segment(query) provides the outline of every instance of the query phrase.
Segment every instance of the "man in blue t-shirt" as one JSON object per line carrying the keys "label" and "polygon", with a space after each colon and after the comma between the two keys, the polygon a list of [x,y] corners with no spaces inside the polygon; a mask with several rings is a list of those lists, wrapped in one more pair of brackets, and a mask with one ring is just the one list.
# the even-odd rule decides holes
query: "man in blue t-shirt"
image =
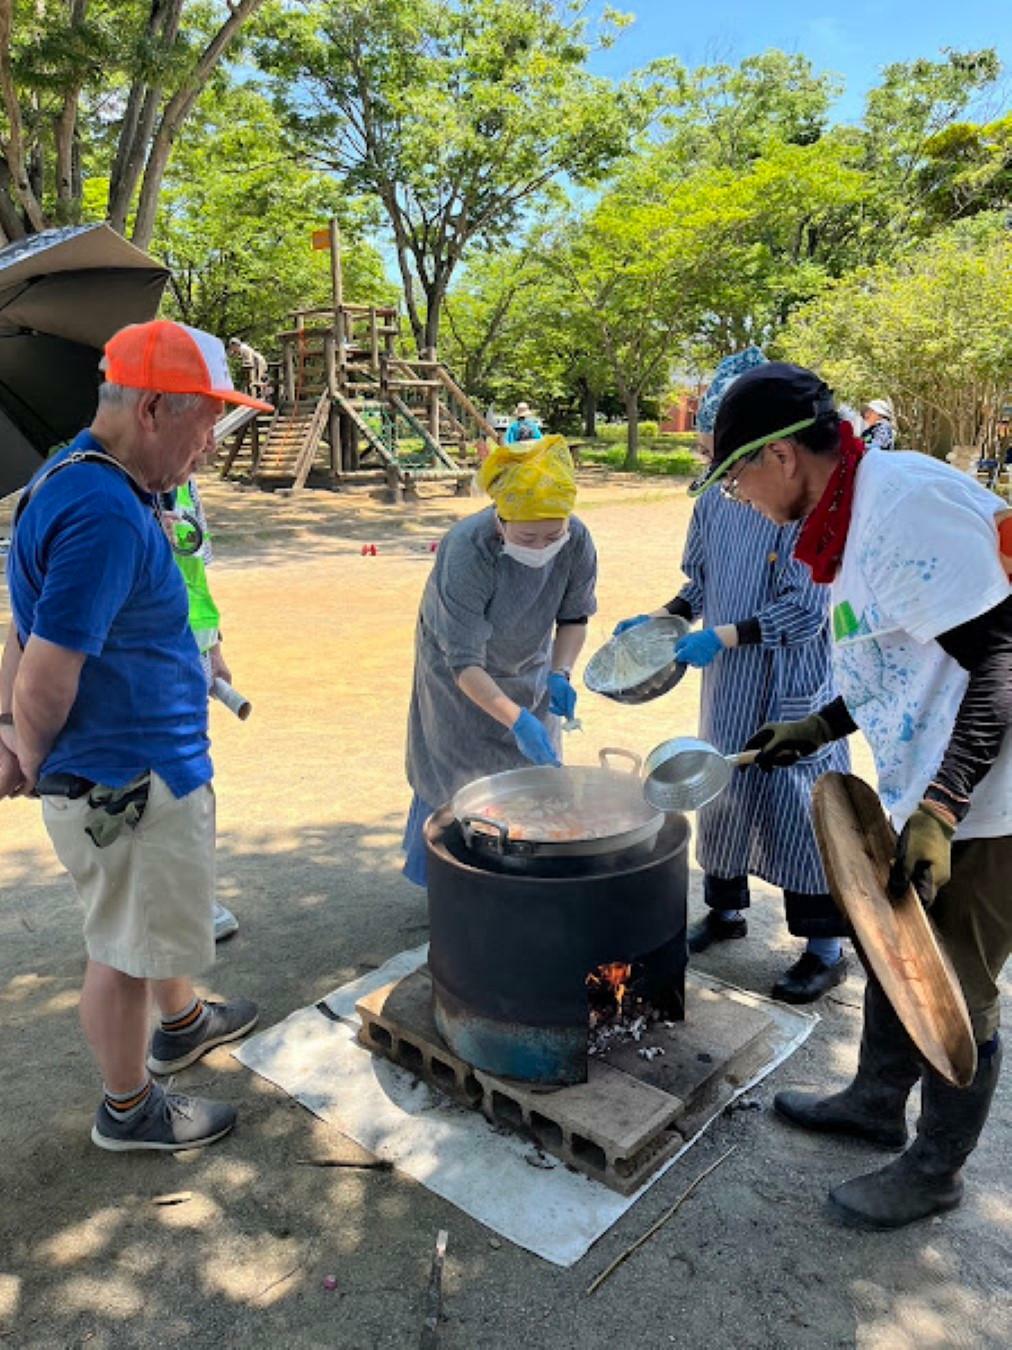
{"label": "man in blue t-shirt", "polygon": [[[257,1007],[245,998],[217,1005],[196,996],[191,978],[213,963],[214,805],[207,725],[206,684],[189,622],[186,592],[160,511],[159,495],[185,482],[213,446],[213,428],[225,402],[270,408],[233,390],[223,345],[211,335],[168,321],[123,328],[106,346],[99,406],[93,424],[35,474],[16,510],[7,572],[13,616],[0,670],[0,797],[36,793],[42,798],[44,822],[82,903],[88,960],[80,1007],[82,1025],[103,1076],[105,1093],[92,1129],[93,1142],[108,1150],[175,1149],[209,1144],[231,1130],[236,1114],[231,1105],[167,1093],[148,1075],[173,1073],[193,1063],[212,1047],[243,1035],[257,1022]],[[162,1016],[148,1046],[149,1005],[152,994]]]}

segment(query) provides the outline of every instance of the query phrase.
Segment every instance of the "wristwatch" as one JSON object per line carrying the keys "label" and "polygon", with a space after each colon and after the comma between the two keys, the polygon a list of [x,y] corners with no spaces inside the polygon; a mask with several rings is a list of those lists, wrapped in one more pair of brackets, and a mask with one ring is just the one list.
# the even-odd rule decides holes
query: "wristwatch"
{"label": "wristwatch", "polygon": [[571,670],[563,667],[557,667],[552,670],[551,674],[561,674],[567,681],[571,681]]}

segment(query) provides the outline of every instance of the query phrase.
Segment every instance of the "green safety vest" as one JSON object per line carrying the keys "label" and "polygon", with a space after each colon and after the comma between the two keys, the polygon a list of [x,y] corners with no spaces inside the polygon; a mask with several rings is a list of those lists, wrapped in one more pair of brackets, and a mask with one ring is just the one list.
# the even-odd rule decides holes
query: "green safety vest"
{"label": "green safety vest", "polygon": [[[218,641],[218,632],[220,625],[220,613],[212,597],[208,586],[205,563],[201,553],[189,556],[175,555],[187,589],[189,604],[189,621],[202,653],[206,651]],[[178,510],[194,512],[194,505],[188,483],[178,489],[176,503]],[[180,542],[184,542],[189,529],[184,525],[176,527]]]}

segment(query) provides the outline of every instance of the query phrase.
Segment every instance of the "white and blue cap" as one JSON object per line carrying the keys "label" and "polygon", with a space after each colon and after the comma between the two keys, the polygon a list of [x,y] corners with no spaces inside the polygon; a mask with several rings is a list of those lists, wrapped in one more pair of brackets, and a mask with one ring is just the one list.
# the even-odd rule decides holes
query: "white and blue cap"
{"label": "white and blue cap", "polygon": [[743,373],[767,362],[767,358],[760,348],[751,346],[741,351],[728,356],[720,362],[707,389],[700,402],[696,416],[696,428],[707,435],[713,433],[720,404],[730,385]]}

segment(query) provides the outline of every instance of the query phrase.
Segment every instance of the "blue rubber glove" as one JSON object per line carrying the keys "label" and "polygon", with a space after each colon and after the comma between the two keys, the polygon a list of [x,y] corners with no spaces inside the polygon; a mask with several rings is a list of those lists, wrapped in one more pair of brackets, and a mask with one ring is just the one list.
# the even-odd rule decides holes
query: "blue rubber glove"
{"label": "blue rubber glove", "polygon": [[704,629],[685,635],[676,642],[674,653],[676,661],[697,668],[703,668],[709,665],[724,648],[722,642],[713,629]]}
{"label": "blue rubber glove", "polygon": [[617,636],[629,629],[649,621],[651,617],[649,614],[641,614],[630,618],[622,620],[614,627],[612,636]]}
{"label": "blue rubber glove", "polygon": [[550,697],[549,711],[568,720],[572,718],[575,712],[577,697],[577,693],[566,676],[560,672],[551,672],[548,678],[548,689]]}
{"label": "blue rubber glove", "polygon": [[523,709],[511,729],[518,747],[526,759],[537,765],[549,765],[560,766],[560,761],[547,731],[540,721],[527,709]]}

